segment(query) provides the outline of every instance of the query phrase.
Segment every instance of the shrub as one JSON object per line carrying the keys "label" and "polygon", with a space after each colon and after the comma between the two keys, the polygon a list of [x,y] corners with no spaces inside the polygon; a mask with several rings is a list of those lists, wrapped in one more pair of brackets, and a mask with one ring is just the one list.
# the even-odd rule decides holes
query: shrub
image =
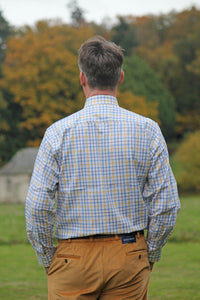
{"label": "shrub", "polygon": [[187,135],[172,158],[172,166],[178,185],[180,191],[191,192],[200,192],[200,131],[197,131],[188,135]]}

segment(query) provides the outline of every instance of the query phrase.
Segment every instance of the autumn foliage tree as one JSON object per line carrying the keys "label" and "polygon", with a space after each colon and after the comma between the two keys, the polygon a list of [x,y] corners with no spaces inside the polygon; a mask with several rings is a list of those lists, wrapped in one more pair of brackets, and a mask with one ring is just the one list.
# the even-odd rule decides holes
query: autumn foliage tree
{"label": "autumn foliage tree", "polygon": [[160,124],[159,114],[158,107],[158,101],[150,102],[152,103],[148,102],[147,101],[145,96],[140,96],[134,95],[131,91],[127,91],[121,92],[119,91],[117,96],[120,106],[129,110],[133,112],[152,119],[158,123]]}
{"label": "autumn foliage tree", "polygon": [[61,118],[67,116],[81,108],[84,100],[79,81],[79,72],[77,64],[77,50],[83,41],[93,35],[92,28],[77,29],[62,24],[52,25],[47,22],[37,22],[35,29],[26,28],[24,33],[19,36],[11,38],[8,43],[7,56],[4,65],[3,71],[4,77],[1,81],[1,87],[12,95],[12,102],[19,106],[21,110],[21,115],[20,120],[17,125],[20,134],[24,136],[24,144],[38,146],[46,128],[51,124]]}
{"label": "autumn foliage tree", "polygon": [[[105,24],[87,23],[84,17],[84,10],[77,6],[77,1],[72,1],[72,20],[71,25],[64,24],[58,21],[40,21],[33,27],[26,26],[15,31],[15,35],[10,37],[6,45],[9,24],[4,22],[5,27],[0,27],[0,47],[2,51],[2,73],[0,79],[0,164],[6,161],[19,149],[28,145],[38,146],[46,128],[58,119],[67,116],[83,107],[84,98],[79,81],[79,72],[77,64],[77,50],[85,40],[97,34],[103,35],[106,39],[114,41],[125,49],[125,58],[124,63],[125,79],[119,90],[118,97],[121,106],[156,120],[160,125],[163,133],[168,141],[183,136],[189,132],[199,130],[200,124],[200,11],[194,7],[178,13],[173,12],[163,15],[152,15],[139,17],[133,16],[118,16],[117,23],[108,26]],[[2,34],[1,29],[5,30],[5,38],[2,43]]]}
{"label": "autumn foliage tree", "polygon": [[183,137],[185,133],[199,129],[200,103],[200,62],[200,12],[197,8],[193,7],[179,13],[173,12],[160,16],[153,16],[138,18],[136,20],[136,25],[138,36],[139,45],[136,50],[136,53],[144,59],[159,75],[163,83],[173,96],[175,100],[177,117],[176,135]]}

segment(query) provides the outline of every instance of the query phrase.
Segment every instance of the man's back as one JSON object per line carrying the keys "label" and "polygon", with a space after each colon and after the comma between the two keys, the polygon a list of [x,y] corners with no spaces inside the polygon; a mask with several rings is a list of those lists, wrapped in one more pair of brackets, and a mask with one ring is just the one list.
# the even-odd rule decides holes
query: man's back
{"label": "man's back", "polygon": [[[147,179],[151,166],[152,154],[158,150],[162,153],[163,141],[159,136],[160,132],[157,126],[153,121],[119,107],[116,98],[107,96],[97,96],[87,99],[84,109],[75,114],[56,123],[48,129],[45,140],[50,147],[56,161],[59,174],[59,181],[57,203],[57,212],[56,235],[58,239],[86,236],[96,234],[101,234],[133,232],[147,227],[149,205],[146,198],[151,196],[151,192],[155,193],[157,186],[163,180],[162,184],[169,184],[170,178],[163,178],[155,176],[154,181],[155,190],[149,190]],[[44,177],[42,173],[40,181],[39,176],[39,168],[37,173],[37,181],[42,183]],[[45,174],[47,180],[53,176],[49,168],[49,173]],[[165,173],[164,169],[159,172]],[[163,205],[168,205],[165,201]]]}

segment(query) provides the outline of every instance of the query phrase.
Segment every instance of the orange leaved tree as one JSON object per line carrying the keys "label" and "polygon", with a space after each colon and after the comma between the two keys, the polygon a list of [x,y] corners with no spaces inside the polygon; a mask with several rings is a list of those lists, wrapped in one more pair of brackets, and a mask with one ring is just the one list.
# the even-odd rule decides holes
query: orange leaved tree
{"label": "orange leaved tree", "polygon": [[0,83],[3,89],[8,91],[12,96],[12,101],[20,106],[21,110],[20,122],[18,122],[19,131],[25,136],[27,145],[38,146],[46,128],[55,121],[76,111],[82,107],[84,100],[79,81],[79,72],[77,62],[77,51],[83,41],[93,35],[93,30],[88,27],[78,29],[62,24],[52,24],[49,22],[41,21],[37,23],[35,28],[26,28],[24,33],[11,38],[8,43],[7,56],[3,68],[3,78]]}

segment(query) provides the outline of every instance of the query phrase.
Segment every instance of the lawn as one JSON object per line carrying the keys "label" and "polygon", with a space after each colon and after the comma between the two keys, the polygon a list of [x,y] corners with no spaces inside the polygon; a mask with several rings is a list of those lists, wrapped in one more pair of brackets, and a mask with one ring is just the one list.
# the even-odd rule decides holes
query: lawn
{"label": "lawn", "polygon": [[[155,264],[151,277],[149,292],[149,300],[163,300],[167,299],[176,300],[191,300],[200,299],[200,290],[199,286],[200,268],[200,196],[181,197],[181,202],[182,208],[179,214],[175,231],[172,235],[167,244],[163,249],[161,262]],[[1,257],[0,272],[0,299],[7,300],[15,299],[20,300],[32,300],[36,299],[47,300],[47,287],[46,276],[43,268],[39,266],[34,251],[27,241],[25,229],[24,208],[22,204],[0,204],[0,253]]]}

